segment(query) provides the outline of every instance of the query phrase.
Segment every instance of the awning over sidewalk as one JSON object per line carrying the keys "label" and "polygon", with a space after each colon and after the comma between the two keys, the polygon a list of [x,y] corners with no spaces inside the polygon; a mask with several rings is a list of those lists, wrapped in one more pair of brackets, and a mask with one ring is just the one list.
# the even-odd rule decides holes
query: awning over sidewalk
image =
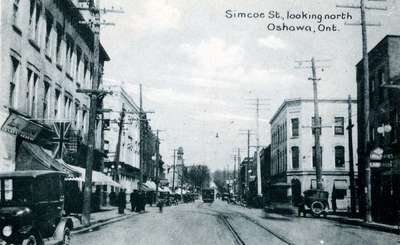
{"label": "awning over sidewalk", "polygon": [[[97,171],[93,171],[92,174],[92,183],[95,185],[108,185],[118,187],[122,186],[120,184],[114,181],[113,181],[111,177],[106,175],[102,173]],[[80,173],[80,175],[79,177],[67,178],[66,181],[74,181],[85,182],[85,179],[86,169],[77,166],[69,165],[68,165],[70,168]]]}
{"label": "awning over sidewalk", "polygon": [[338,190],[347,190],[348,188],[348,186],[346,180],[335,180],[334,183],[333,189]]}
{"label": "awning over sidewalk", "polygon": [[148,181],[142,184],[142,188],[141,189],[145,191],[156,191],[156,184],[152,181]]}
{"label": "awning over sidewalk", "polygon": [[172,192],[168,186],[163,186],[165,187],[161,188],[161,191],[164,192],[172,193]]}
{"label": "awning over sidewalk", "polygon": [[81,173],[71,168],[67,164],[62,161],[54,159],[50,156],[50,152],[47,151],[38,145],[23,141],[20,146],[18,150],[16,162],[16,170],[41,170],[48,169],[60,171],[65,173],[72,177],[77,177]]}

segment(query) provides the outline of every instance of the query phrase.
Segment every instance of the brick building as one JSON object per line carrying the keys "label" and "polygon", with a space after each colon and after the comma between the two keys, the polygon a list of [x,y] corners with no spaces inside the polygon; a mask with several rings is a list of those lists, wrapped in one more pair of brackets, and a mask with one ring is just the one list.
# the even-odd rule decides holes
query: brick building
{"label": "brick building", "polygon": [[[1,128],[0,137],[0,155],[1,159],[0,170],[31,169],[51,169],[68,170],[63,161],[55,161],[54,158],[68,158],[71,152],[77,154],[79,145],[83,154],[80,158],[76,155],[71,161],[75,164],[84,166],[85,162],[76,159],[85,159],[85,143],[87,139],[89,100],[87,95],[75,92],[79,88],[91,88],[93,78],[92,74],[93,66],[93,33],[87,25],[78,23],[84,19],[71,0],[14,0],[1,2],[1,52],[0,119]],[[60,135],[54,129],[55,122],[66,128],[71,127],[67,136],[74,138],[76,144],[58,144],[52,140]],[[97,155],[101,156],[101,120],[97,121],[96,143]],[[104,64],[110,58],[101,46],[100,59],[101,72]],[[94,163],[96,169],[101,161],[101,157]]]}
{"label": "brick building", "polygon": [[[371,169],[372,205],[372,216],[375,221],[395,222],[395,212],[400,208],[400,116],[400,36],[388,35],[379,42],[369,53],[369,72],[370,76],[369,83],[370,110],[369,121],[369,151],[379,148],[383,151],[382,160],[374,164]],[[356,65],[357,71],[357,93],[359,101],[358,106],[358,121],[360,126],[358,129],[358,149],[363,149],[363,145],[365,141],[364,113],[364,98],[363,71],[362,60]],[[360,176],[365,176],[365,165],[361,162],[358,169]],[[365,178],[360,178],[359,185],[360,190],[365,188]],[[362,191],[359,201],[364,212],[364,196]],[[359,150],[359,158],[363,160],[364,153]],[[369,157],[369,152],[365,153]]]}

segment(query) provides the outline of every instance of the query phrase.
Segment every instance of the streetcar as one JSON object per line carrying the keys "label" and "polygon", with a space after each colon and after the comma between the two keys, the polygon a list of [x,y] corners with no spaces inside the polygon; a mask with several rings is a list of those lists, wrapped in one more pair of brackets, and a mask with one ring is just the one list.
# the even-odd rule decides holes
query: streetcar
{"label": "streetcar", "polygon": [[210,188],[206,188],[208,189],[203,189],[202,192],[202,198],[203,202],[208,203],[212,203],[214,200],[214,189]]}

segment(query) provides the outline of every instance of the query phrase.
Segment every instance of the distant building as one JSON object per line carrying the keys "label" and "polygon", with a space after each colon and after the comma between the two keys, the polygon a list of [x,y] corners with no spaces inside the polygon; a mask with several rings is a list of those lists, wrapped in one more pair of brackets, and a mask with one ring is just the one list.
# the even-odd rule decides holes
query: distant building
{"label": "distant building", "polygon": [[263,197],[267,193],[271,175],[271,145],[269,145],[261,150],[260,153],[261,174],[261,178],[262,190]]}
{"label": "distant building", "polygon": [[[93,33],[89,26],[81,23],[84,19],[71,0],[56,1],[44,0],[22,0],[18,1],[1,1],[1,49],[0,120],[1,129],[0,136],[0,171],[31,169],[53,169],[69,171],[64,161],[75,165],[86,166],[87,135],[88,131],[90,99],[88,95],[75,92],[79,88],[92,88],[93,76]],[[97,120],[94,170],[100,168],[103,155],[101,147],[101,120]],[[104,64],[109,58],[102,46],[100,46],[100,74],[101,76]],[[58,123],[61,129],[65,129],[64,134],[54,128],[54,123]]]}
{"label": "distant building", "polygon": [[[307,99],[293,99],[284,101],[272,118],[270,122],[271,126],[271,154],[270,177],[270,187],[276,198],[286,201],[291,200],[295,203],[304,190],[312,188],[316,188],[316,177],[314,157],[315,150],[314,145],[314,134],[311,126],[313,121],[314,111],[313,100]],[[350,206],[349,175],[349,168],[348,137],[346,129],[348,122],[348,100],[334,99],[319,99],[319,108],[322,126],[320,139],[322,154],[322,177],[324,189],[330,193],[330,197],[334,191],[338,199],[337,204],[339,208],[347,208]],[[356,145],[357,140],[356,132],[353,132],[353,141]],[[357,164],[357,156],[354,152],[354,163]],[[350,102],[355,105],[356,101]]]}
{"label": "distant building", "polygon": [[[375,221],[396,222],[396,212],[400,205],[400,58],[400,36],[388,35],[379,42],[369,53],[369,90],[370,104],[369,137],[368,144],[371,151],[379,148],[383,151],[382,160],[374,164],[371,170],[372,204],[372,216]],[[357,80],[358,112],[357,118],[359,123],[358,134],[358,141],[359,157],[361,161],[363,154],[369,156],[370,152],[363,153],[362,150],[365,142],[364,98],[365,90],[363,84],[363,65],[361,60],[357,65]],[[359,199],[361,211],[365,212],[365,197],[362,191]],[[361,162],[358,169],[360,177],[365,175],[365,165]],[[359,178],[359,188],[364,190],[365,184],[365,178]],[[392,88],[384,87],[385,84],[392,86]]]}
{"label": "distant building", "polygon": [[[105,109],[111,109],[111,112],[104,113],[104,121],[107,122],[107,126],[104,131],[104,147],[107,151],[107,157],[105,161],[106,172],[121,184],[127,191],[128,194],[134,189],[138,189],[138,184],[140,173],[140,166],[139,143],[140,139],[139,134],[139,108],[132,98],[121,86],[115,85],[109,85],[105,84],[104,89],[113,93],[105,97],[103,101],[103,105]],[[120,129],[119,124],[121,118],[121,114],[124,109],[125,113],[120,141],[119,162],[116,162],[118,141]]]}

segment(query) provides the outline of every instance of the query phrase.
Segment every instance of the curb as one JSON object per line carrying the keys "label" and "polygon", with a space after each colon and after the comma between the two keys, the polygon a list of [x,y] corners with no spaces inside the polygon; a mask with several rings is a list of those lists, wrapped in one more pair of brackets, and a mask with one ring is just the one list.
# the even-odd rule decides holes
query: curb
{"label": "curb", "polygon": [[89,226],[85,227],[80,227],[72,230],[71,234],[79,234],[87,232],[95,229],[102,226],[113,223],[121,221],[129,218],[138,214],[134,213],[131,213],[133,214],[128,214],[121,216],[114,217],[107,219],[100,220],[93,223]]}
{"label": "curb", "polygon": [[395,227],[392,227],[388,225],[384,225],[376,223],[366,223],[362,221],[356,220],[350,220],[345,218],[337,217],[333,217],[328,215],[326,219],[330,220],[347,224],[355,225],[371,229],[381,231],[390,233],[399,234],[400,233],[400,229]]}

